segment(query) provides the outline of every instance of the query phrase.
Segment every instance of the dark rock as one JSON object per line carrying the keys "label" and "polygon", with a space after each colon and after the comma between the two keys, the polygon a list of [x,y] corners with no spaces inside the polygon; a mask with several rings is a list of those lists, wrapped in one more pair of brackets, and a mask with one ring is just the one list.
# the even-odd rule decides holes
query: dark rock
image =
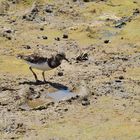
{"label": "dark rock", "polygon": [[72,99],[68,99],[68,100],[65,101],[69,103],[71,104],[72,103]]}
{"label": "dark rock", "polygon": [[133,15],[137,15],[140,14],[140,10],[136,8],[137,9],[134,9]]}
{"label": "dark rock", "polygon": [[22,19],[26,19],[26,15],[24,15],[23,14]]}
{"label": "dark rock", "polygon": [[63,36],[64,39],[67,39],[68,37],[67,33],[66,35],[65,33]]}
{"label": "dark rock", "polygon": [[132,2],[136,4],[137,2],[138,1],[134,1]]}
{"label": "dark rock", "polygon": [[63,76],[63,72],[58,72],[58,76]]}
{"label": "dark rock", "polygon": [[105,44],[109,43],[109,40],[105,40],[104,42]]}
{"label": "dark rock", "polygon": [[115,25],[116,28],[120,28],[125,25],[127,24],[125,22],[121,22]]}
{"label": "dark rock", "polygon": [[119,83],[123,82],[120,80],[115,80],[115,82]]}
{"label": "dark rock", "polygon": [[50,9],[47,9],[46,7],[45,12],[50,13],[54,12]]}
{"label": "dark rock", "polygon": [[46,36],[42,36],[43,39],[48,39],[48,37]]}
{"label": "dark rock", "polygon": [[90,105],[90,101],[86,98],[85,97],[82,101],[82,105],[85,106]]}
{"label": "dark rock", "polygon": [[90,0],[82,0],[85,2],[90,2]]}
{"label": "dark rock", "polygon": [[58,37],[56,37],[55,40],[60,41],[60,38]]}
{"label": "dark rock", "polygon": [[12,110],[9,108],[7,108],[7,111],[10,112]]}
{"label": "dark rock", "polygon": [[87,53],[83,53],[79,55],[76,59],[77,63],[79,60],[80,62],[88,60],[88,54]]}
{"label": "dark rock", "polygon": [[11,40],[11,37],[5,37],[9,40]]}
{"label": "dark rock", "polygon": [[24,48],[26,49],[30,49],[32,48],[28,45],[25,45]]}
{"label": "dark rock", "polygon": [[128,61],[128,58],[122,58],[123,61]]}
{"label": "dark rock", "polygon": [[69,110],[66,108],[63,110],[66,112]]}
{"label": "dark rock", "polygon": [[12,30],[8,29],[9,30],[5,30],[6,33],[12,33]]}
{"label": "dark rock", "polygon": [[23,15],[22,19],[24,19],[28,21],[33,21],[36,17],[39,11],[39,9],[37,5],[34,5],[31,9],[27,14]]}
{"label": "dark rock", "polygon": [[36,7],[34,7],[31,11],[31,13],[38,13],[39,11],[40,10]]}
{"label": "dark rock", "polygon": [[52,13],[53,11],[53,5],[46,5],[45,9],[43,10],[48,13]]}
{"label": "dark rock", "polygon": [[119,76],[120,81],[121,80],[125,78],[123,76]]}
{"label": "dark rock", "polygon": [[121,19],[117,21],[115,21],[115,28],[121,28],[126,25],[126,23],[131,21],[132,20],[132,16],[128,17],[124,17]]}
{"label": "dark rock", "polygon": [[42,27],[39,29],[42,31],[45,29]]}

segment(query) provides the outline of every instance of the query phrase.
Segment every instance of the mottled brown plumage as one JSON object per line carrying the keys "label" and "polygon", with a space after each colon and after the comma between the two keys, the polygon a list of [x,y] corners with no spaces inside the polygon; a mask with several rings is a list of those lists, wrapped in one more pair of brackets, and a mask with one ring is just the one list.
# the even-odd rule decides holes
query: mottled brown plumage
{"label": "mottled brown plumage", "polygon": [[30,66],[29,68],[33,74],[37,82],[38,80],[37,75],[35,73],[32,69],[33,68],[38,69],[43,71],[42,73],[44,81],[45,81],[45,79],[44,72],[55,68],[59,66],[60,65],[61,65],[62,60],[64,60],[68,61],[68,59],[66,57],[65,53],[60,53],[56,54],[56,55],[49,58],[45,57],[41,57],[37,55],[33,54],[28,56],[18,55],[18,58],[20,58],[26,61]]}

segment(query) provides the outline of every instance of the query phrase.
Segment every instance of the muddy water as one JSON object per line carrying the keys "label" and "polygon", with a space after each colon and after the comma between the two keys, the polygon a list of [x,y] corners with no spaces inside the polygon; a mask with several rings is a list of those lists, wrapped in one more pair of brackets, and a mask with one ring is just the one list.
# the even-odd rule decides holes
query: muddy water
{"label": "muddy water", "polygon": [[76,96],[76,94],[71,92],[68,90],[59,90],[59,91],[52,93],[48,93],[47,96],[51,97],[54,101],[59,102],[60,101],[69,99]]}

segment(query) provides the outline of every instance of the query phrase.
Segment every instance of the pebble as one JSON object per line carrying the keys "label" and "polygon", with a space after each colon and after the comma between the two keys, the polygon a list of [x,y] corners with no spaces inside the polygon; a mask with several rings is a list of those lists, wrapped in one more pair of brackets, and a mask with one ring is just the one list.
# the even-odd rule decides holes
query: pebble
{"label": "pebble", "polygon": [[104,40],[105,45],[106,44],[110,42],[109,40]]}
{"label": "pebble", "polygon": [[120,80],[115,80],[115,82],[119,83],[123,82]]}
{"label": "pebble", "polygon": [[48,37],[46,36],[42,36],[43,39],[48,39]]}
{"label": "pebble", "polygon": [[89,98],[83,98],[82,101],[82,105],[85,106],[90,105],[90,103],[88,99]]}
{"label": "pebble", "polygon": [[63,38],[66,39],[68,38],[68,35],[67,34],[63,34]]}
{"label": "pebble", "polygon": [[64,75],[63,72],[58,72],[58,76],[63,76]]}
{"label": "pebble", "polygon": [[58,37],[55,38],[56,41],[60,41],[60,38]]}
{"label": "pebble", "polygon": [[4,31],[7,33],[11,33],[13,32],[9,29]]}
{"label": "pebble", "polygon": [[123,76],[119,76],[120,81],[121,80],[125,78]]}
{"label": "pebble", "polygon": [[42,27],[39,29],[42,31],[45,29]]}
{"label": "pebble", "polygon": [[82,100],[82,105],[85,106],[90,105],[90,103],[87,99],[87,101]]}
{"label": "pebble", "polygon": [[25,45],[24,48],[26,49],[30,49],[32,48],[28,45]]}

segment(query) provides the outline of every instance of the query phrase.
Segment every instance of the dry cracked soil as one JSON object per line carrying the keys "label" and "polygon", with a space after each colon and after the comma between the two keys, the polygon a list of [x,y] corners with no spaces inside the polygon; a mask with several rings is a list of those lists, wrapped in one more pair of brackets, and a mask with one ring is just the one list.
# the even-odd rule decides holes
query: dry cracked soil
{"label": "dry cracked soil", "polygon": [[[8,140],[12,139],[17,140],[140,140],[140,0],[55,0],[0,0],[0,140]],[[60,67],[45,73],[47,82],[36,83],[32,74],[29,70],[28,65],[23,61],[17,59],[17,54],[22,54],[26,55],[36,53],[42,56],[49,57],[59,52],[65,52],[70,63],[63,61]],[[41,71],[35,70],[40,80],[42,80]]]}

